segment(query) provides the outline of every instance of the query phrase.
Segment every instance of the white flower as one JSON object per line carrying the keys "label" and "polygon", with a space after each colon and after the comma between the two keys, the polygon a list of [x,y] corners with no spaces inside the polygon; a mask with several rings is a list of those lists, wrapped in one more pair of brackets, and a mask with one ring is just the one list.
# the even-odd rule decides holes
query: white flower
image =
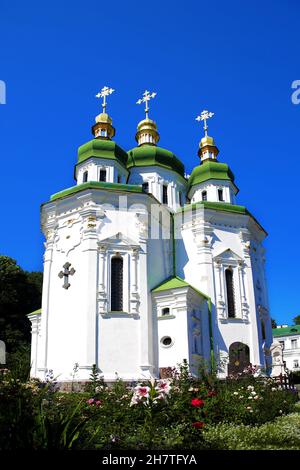
{"label": "white flower", "polygon": [[244,398],[241,394],[241,396],[239,396],[239,399],[243,399]]}
{"label": "white flower", "polygon": [[271,390],[272,391],[277,391],[277,388],[276,387],[272,387]]}
{"label": "white flower", "polygon": [[251,395],[255,396],[257,394],[255,393],[257,392],[253,391],[252,390]]}
{"label": "white flower", "polygon": [[248,399],[252,400],[254,398],[251,396],[249,396]]}
{"label": "white flower", "polygon": [[238,392],[233,392],[233,395],[238,395]]}
{"label": "white flower", "polygon": [[249,410],[250,413],[254,413],[253,412],[252,408],[251,410]]}
{"label": "white flower", "polygon": [[250,410],[252,409],[251,406],[248,406],[247,409]]}
{"label": "white flower", "polygon": [[254,398],[254,400],[260,399],[259,398],[257,394]]}
{"label": "white flower", "polygon": [[249,385],[247,388],[249,391],[252,390],[254,390],[254,386]]}

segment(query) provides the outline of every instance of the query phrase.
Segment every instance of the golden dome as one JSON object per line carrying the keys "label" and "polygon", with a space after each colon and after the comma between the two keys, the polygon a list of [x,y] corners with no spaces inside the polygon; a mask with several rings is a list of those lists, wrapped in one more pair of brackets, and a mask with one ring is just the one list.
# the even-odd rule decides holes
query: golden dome
{"label": "golden dome", "polygon": [[209,136],[206,136],[202,138],[200,142],[200,148],[202,148],[206,146],[215,146],[215,143],[213,138]]}
{"label": "golden dome", "polygon": [[112,124],[112,120],[110,116],[106,113],[102,113],[98,115],[97,115],[95,119],[96,123],[105,123]]}
{"label": "golden dome", "polygon": [[155,121],[152,120],[148,118],[145,119],[141,121],[140,121],[137,127],[137,132],[135,138],[139,145],[148,144],[152,145],[156,145],[160,138]]}

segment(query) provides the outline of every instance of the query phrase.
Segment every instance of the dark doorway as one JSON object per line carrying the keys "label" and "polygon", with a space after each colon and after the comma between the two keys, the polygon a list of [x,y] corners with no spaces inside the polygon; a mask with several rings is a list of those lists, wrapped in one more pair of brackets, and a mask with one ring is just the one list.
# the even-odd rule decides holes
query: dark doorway
{"label": "dark doorway", "polygon": [[239,342],[234,342],[236,343],[232,343],[229,349],[229,357],[228,374],[233,374],[242,373],[244,369],[250,365],[250,351],[248,346],[243,343]]}

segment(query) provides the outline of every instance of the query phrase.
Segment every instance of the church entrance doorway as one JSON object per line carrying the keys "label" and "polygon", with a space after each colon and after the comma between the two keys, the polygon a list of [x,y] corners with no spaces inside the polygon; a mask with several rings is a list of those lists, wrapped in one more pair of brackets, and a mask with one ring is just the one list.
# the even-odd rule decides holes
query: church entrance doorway
{"label": "church entrance doorway", "polygon": [[228,374],[233,374],[242,373],[244,369],[250,365],[250,352],[249,348],[246,344],[239,342],[235,342],[230,345],[229,352],[229,357]]}

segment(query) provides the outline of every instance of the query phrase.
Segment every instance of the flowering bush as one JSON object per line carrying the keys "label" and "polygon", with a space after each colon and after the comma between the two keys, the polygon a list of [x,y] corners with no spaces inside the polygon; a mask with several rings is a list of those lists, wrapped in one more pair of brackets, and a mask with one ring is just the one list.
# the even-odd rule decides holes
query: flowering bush
{"label": "flowering bush", "polygon": [[228,431],[234,428],[253,436],[256,431],[262,433],[268,422],[277,426],[276,418],[281,417],[293,411],[296,397],[291,391],[283,390],[270,379],[259,376],[255,378],[252,373],[222,381],[208,376],[197,379],[192,378],[185,363],[178,369],[174,370],[173,377],[168,379],[126,384],[117,378],[113,385],[108,388],[99,376],[96,369],[92,372],[93,377],[85,392],[79,393],[63,393],[58,391],[52,374],[47,378],[47,382],[43,383],[38,380],[21,380],[14,377],[6,370],[0,374],[0,449],[40,448],[44,449],[57,448],[98,449],[189,449],[216,448],[217,436],[224,435],[219,448],[233,448]]}

